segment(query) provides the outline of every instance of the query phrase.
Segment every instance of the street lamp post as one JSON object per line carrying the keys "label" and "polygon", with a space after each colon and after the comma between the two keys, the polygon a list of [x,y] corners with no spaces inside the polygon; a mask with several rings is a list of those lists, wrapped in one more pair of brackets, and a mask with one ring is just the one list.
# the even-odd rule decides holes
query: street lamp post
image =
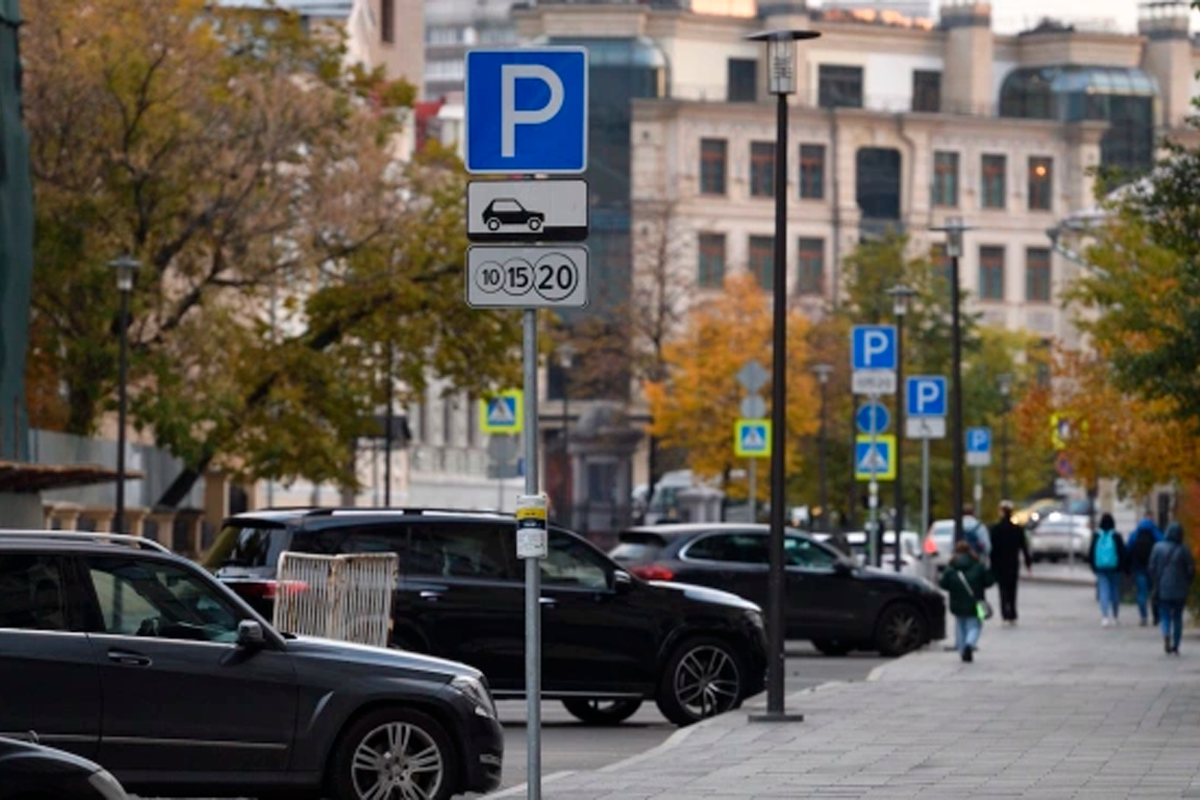
{"label": "street lamp post", "polygon": [[134,275],[140,267],[140,262],[129,255],[122,255],[108,264],[116,271],[118,291],[120,295],[119,330],[118,418],[116,504],[113,525],[114,532],[125,533],[126,426],[127,400],[129,299],[133,286]]}
{"label": "street lamp post", "polygon": [[821,418],[819,441],[818,467],[819,475],[819,502],[821,514],[821,530],[827,533],[831,533],[827,491],[827,390],[829,376],[833,369],[832,365],[825,363],[820,363],[813,366],[812,370],[817,376],[821,389],[821,406],[820,410]]}
{"label": "street lamp post", "polygon": [[902,536],[904,513],[903,472],[902,448],[905,436],[904,407],[904,363],[903,358],[904,318],[907,313],[909,302],[919,292],[906,285],[899,283],[886,292],[893,298],[893,310],[896,318],[897,334],[897,350],[896,361],[897,365],[896,424],[896,441],[894,457],[896,466],[895,479],[895,520],[894,569],[897,573],[901,570]]}
{"label": "street lamp post", "polygon": [[951,262],[950,292],[952,319],[952,387],[953,393],[952,412],[953,470],[954,539],[955,543],[963,540],[963,485],[964,443],[962,386],[960,297],[959,274],[959,259],[962,253],[963,233],[971,228],[965,226],[961,217],[949,217],[943,226],[930,229],[934,231],[947,233],[946,253]]}
{"label": "street lamp post", "polygon": [[569,450],[569,371],[573,366],[577,350],[570,342],[565,342],[558,349],[557,354],[562,373],[562,398],[563,414],[562,445],[566,474],[564,502],[570,510],[570,514],[562,520],[562,524],[569,526],[573,523],[573,466]]}
{"label": "street lamp post", "polygon": [[1008,484],[1008,418],[1010,410],[1010,395],[1013,377],[1011,374],[1005,373],[998,376],[999,389],[1003,399],[1002,433],[1001,442],[1001,497],[1005,500],[1009,499]]}
{"label": "street lamp post", "polygon": [[767,43],[768,92],[777,98],[777,126],[774,173],[775,225],[774,237],[771,468],[770,504],[768,632],[770,652],[768,657],[767,714],[756,717],[765,721],[783,721],[791,718],[784,713],[784,539],[786,500],[785,462],[786,420],[787,229],[788,95],[796,92],[796,41],[817,38],[821,34],[810,30],[773,30],[751,34],[747,39]]}

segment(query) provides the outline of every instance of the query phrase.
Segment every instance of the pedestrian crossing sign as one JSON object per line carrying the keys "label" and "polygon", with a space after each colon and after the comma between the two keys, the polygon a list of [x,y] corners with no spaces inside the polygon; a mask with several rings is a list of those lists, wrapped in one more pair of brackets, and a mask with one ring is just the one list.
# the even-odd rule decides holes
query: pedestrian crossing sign
{"label": "pedestrian crossing sign", "polygon": [[739,419],[735,425],[735,456],[740,457],[771,457],[771,424],[769,420],[763,419]]}
{"label": "pedestrian crossing sign", "polygon": [[893,481],[896,475],[895,452],[895,435],[859,435],[856,440],[855,476],[858,481]]}
{"label": "pedestrian crossing sign", "polygon": [[479,400],[480,431],[490,434],[521,434],[523,427],[523,391],[514,388]]}

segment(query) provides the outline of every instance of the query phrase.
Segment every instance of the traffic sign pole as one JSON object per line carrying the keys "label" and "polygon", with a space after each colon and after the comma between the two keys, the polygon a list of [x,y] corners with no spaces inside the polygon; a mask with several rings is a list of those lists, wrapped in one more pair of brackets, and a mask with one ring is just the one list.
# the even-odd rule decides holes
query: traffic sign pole
{"label": "traffic sign pole", "polygon": [[750,524],[757,524],[757,499],[756,495],[757,489],[757,458],[749,458],[749,508]]}
{"label": "traffic sign pole", "polygon": [[[525,558],[525,665],[527,712],[527,800],[541,800],[541,637],[540,558]],[[524,313],[523,348],[523,374],[525,426],[524,446],[525,468],[525,495],[538,494],[538,451],[537,447],[538,415],[538,386],[537,309],[526,309]]]}
{"label": "traffic sign pole", "polygon": [[869,458],[870,462],[869,503],[870,535],[871,546],[870,555],[870,562],[876,566],[880,565],[880,549],[882,542],[879,529],[878,514],[878,484],[876,479],[877,467],[877,444],[878,426],[874,418],[878,404],[878,395],[871,395],[870,399],[872,410],[871,414],[872,418]]}

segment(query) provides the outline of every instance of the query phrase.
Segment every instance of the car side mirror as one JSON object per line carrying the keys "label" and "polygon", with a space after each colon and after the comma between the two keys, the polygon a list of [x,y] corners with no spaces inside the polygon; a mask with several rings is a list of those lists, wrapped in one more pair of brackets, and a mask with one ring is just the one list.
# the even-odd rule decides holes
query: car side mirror
{"label": "car side mirror", "polygon": [[621,594],[627,593],[632,590],[634,583],[632,576],[623,570],[615,570],[612,575],[612,581],[613,589],[616,593]]}
{"label": "car side mirror", "polygon": [[251,651],[260,650],[265,646],[266,638],[261,624],[253,620],[244,620],[238,623],[236,643],[238,647]]}

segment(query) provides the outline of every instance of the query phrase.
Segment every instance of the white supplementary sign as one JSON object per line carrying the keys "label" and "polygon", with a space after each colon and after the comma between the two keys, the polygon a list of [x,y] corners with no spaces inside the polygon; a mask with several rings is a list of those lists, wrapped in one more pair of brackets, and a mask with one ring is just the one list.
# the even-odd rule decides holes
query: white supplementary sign
{"label": "white supplementary sign", "polygon": [[855,370],[852,374],[852,393],[859,395],[880,395],[895,394],[897,382],[896,372],[888,370]]}
{"label": "white supplementary sign", "polygon": [[477,242],[569,242],[582,241],[587,238],[589,223],[588,184],[582,180],[529,180],[525,181],[473,181],[468,184],[467,199],[467,232],[469,240]]}
{"label": "white supplementary sign", "polygon": [[940,439],[946,437],[946,421],[944,417],[910,417],[905,419],[906,439]]}
{"label": "white supplementary sign", "polygon": [[583,308],[588,304],[588,249],[578,244],[541,247],[472,246],[467,251],[467,305],[478,308]]}

